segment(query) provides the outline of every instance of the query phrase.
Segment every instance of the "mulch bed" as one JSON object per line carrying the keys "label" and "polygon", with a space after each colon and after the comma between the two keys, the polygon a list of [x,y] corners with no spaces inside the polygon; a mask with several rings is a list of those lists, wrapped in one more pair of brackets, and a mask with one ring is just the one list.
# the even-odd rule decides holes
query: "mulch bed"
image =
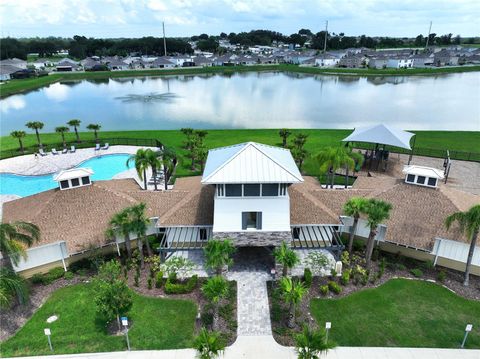
{"label": "mulch bed", "polygon": [[[421,268],[423,274],[421,278],[416,278],[410,271],[411,269],[418,268],[421,263],[414,260],[407,260],[406,269],[394,269],[387,266],[382,277],[373,282],[371,280],[365,285],[360,284],[356,285],[351,282],[345,286],[341,285],[342,289],[341,293],[337,295],[330,292],[325,296],[320,293],[319,287],[328,283],[332,277],[314,277],[311,288],[310,288],[297,309],[296,326],[292,329],[287,328],[286,324],[288,316],[288,308],[281,299],[276,299],[275,294],[276,282],[271,281],[267,283],[272,329],[274,338],[279,344],[287,346],[296,345],[292,336],[302,330],[301,325],[306,324],[313,328],[317,328],[318,324],[310,313],[310,303],[313,298],[335,299],[345,297],[355,292],[370,288],[375,288],[394,278],[404,278],[416,280],[425,280],[434,282],[445,287],[460,296],[468,299],[480,301],[480,277],[471,275],[470,280],[469,287],[463,287],[463,280],[464,276],[462,272],[441,268],[447,276],[443,282],[438,282],[438,275],[441,269],[429,268]],[[339,283],[339,277],[335,280]],[[376,268],[375,264],[371,267]]]}
{"label": "mulch bed", "polygon": [[31,285],[29,301],[26,305],[16,305],[9,309],[4,309],[0,310],[0,341],[4,341],[14,335],[31,317],[35,313],[39,307],[45,303],[52,293],[58,289],[71,285],[80,283],[85,281],[86,277],[76,276],[73,279],[67,280],[63,278],[59,279],[48,285]]}

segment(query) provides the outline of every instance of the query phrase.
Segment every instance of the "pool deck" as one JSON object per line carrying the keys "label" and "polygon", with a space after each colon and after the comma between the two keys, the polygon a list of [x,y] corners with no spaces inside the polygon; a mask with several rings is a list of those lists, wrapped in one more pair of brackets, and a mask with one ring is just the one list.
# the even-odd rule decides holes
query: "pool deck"
{"label": "pool deck", "polygon": [[146,148],[148,147],[127,146],[119,145],[117,146],[112,146],[107,150],[101,150],[95,151],[94,148],[78,149],[73,153],[53,155],[49,152],[47,156],[43,156],[38,155],[37,158],[32,154],[5,159],[0,161],[0,173],[11,173],[21,175],[42,175],[49,174],[72,168],[85,161],[92,158],[112,154],[134,154],[140,148]]}

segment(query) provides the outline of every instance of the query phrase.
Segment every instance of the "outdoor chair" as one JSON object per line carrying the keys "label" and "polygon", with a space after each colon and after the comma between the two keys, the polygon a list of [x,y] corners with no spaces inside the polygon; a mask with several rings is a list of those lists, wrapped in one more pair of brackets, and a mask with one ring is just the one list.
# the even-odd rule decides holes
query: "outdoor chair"
{"label": "outdoor chair", "polygon": [[64,154],[68,153],[68,150],[65,146],[62,151],[62,154]]}
{"label": "outdoor chair", "polygon": [[103,150],[108,150],[109,146],[109,143],[104,143],[106,144],[102,147],[100,148]]}
{"label": "outdoor chair", "polygon": [[100,145],[98,142],[95,147],[95,151],[101,150],[100,149]]}
{"label": "outdoor chair", "polygon": [[48,154],[44,152],[43,148],[40,148],[39,150],[39,154],[42,156],[47,156]]}
{"label": "outdoor chair", "polygon": [[58,155],[59,154],[55,148],[52,148],[51,151],[52,155]]}
{"label": "outdoor chair", "polygon": [[72,145],[70,149],[70,153],[75,153],[76,151],[76,149],[74,145]]}

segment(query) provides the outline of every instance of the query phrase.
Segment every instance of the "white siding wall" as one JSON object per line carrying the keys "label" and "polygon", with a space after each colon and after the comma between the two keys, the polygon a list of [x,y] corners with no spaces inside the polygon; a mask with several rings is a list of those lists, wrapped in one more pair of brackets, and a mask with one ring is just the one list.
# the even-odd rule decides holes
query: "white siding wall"
{"label": "white siding wall", "polygon": [[242,231],[242,212],[262,212],[262,231],[290,231],[290,205],[288,196],[268,198],[263,197],[249,198],[221,198],[215,197],[214,220],[213,232],[235,232]]}
{"label": "white siding wall", "polygon": [[21,258],[17,266],[13,266],[14,270],[18,272],[26,270],[62,260],[69,257],[65,241],[60,241],[62,242],[58,242],[37,247],[30,248],[26,250],[27,255],[26,259]]}

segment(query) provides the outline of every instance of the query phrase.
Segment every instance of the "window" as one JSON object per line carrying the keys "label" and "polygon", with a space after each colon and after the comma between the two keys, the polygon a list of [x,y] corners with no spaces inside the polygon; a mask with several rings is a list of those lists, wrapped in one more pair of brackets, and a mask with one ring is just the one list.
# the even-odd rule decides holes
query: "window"
{"label": "window", "polygon": [[414,183],[415,177],[416,176],[412,174],[408,174],[407,177],[406,181],[409,182]]}
{"label": "window", "polygon": [[280,196],[286,196],[287,192],[287,186],[288,188],[287,184],[280,184]]}
{"label": "window", "polygon": [[217,196],[222,197],[224,196],[224,185],[222,184],[218,184],[217,187]]}
{"label": "window", "polygon": [[262,196],[278,196],[278,184],[263,184],[262,187]]}
{"label": "window", "polygon": [[300,228],[298,227],[294,227],[292,232],[292,236],[294,240],[298,240],[300,237]]}
{"label": "window", "polygon": [[240,184],[226,184],[225,187],[225,192],[227,197],[241,197],[242,195],[242,185]]}
{"label": "window", "polygon": [[418,176],[417,179],[417,183],[420,184],[425,184],[426,177],[424,176]]}
{"label": "window", "polygon": [[258,229],[256,230],[262,229],[262,212],[242,212],[242,229],[245,230]]}
{"label": "window", "polygon": [[87,185],[90,184],[90,178],[87,176],[83,177],[82,178],[82,183],[83,185]]}
{"label": "window", "polygon": [[245,184],[244,187],[244,196],[260,196],[260,185],[258,184]]}
{"label": "window", "polygon": [[436,187],[437,183],[437,179],[435,178],[428,178],[428,184],[429,186]]}
{"label": "window", "polygon": [[205,228],[200,228],[199,232],[199,236],[201,241],[206,241],[208,239],[207,234],[207,229]]}
{"label": "window", "polygon": [[80,179],[78,178],[75,178],[71,179],[71,181],[72,187],[76,187],[80,185]]}
{"label": "window", "polygon": [[62,180],[64,181],[60,181],[60,186],[62,189],[66,189],[69,188],[69,184],[68,180]]}

